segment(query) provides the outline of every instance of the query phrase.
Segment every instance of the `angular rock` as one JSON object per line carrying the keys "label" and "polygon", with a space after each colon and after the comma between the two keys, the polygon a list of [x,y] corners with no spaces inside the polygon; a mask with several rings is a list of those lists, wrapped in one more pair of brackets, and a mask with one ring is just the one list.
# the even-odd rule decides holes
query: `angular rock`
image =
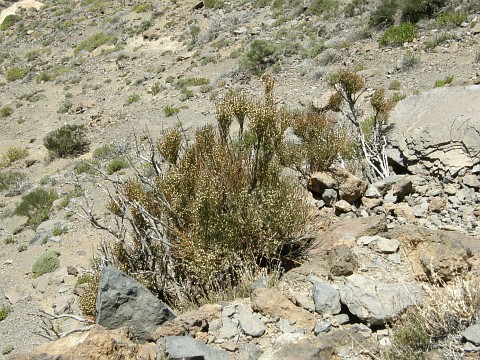
{"label": "angular rock", "polygon": [[470,168],[480,162],[480,123],[477,118],[480,108],[480,86],[468,86],[464,87],[440,87],[405,99],[398,104],[392,112],[389,121],[395,125],[389,134],[389,146],[388,155],[392,160],[415,174],[436,174],[440,176],[453,175],[462,169]]}
{"label": "angular rock", "polygon": [[313,297],[315,305],[315,311],[322,315],[331,315],[340,313],[341,309],[340,296],[338,290],[333,288],[330,284],[323,282],[313,284]]}
{"label": "angular rock", "polygon": [[307,332],[311,331],[314,327],[315,321],[310,312],[296,306],[281,293],[277,290],[271,288],[267,289],[257,289],[252,292],[251,297],[251,305],[254,310],[258,311],[262,314],[271,318],[280,318],[287,319],[294,322],[299,327],[303,328]]}
{"label": "angular rock", "polygon": [[238,313],[238,320],[241,328],[245,334],[254,337],[260,337],[265,333],[266,329],[264,322],[260,320],[259,316],[257,316],[243,307],[241,307]]}
{"label": "angular rock", "polygon": [[349,173],[344,179],[340,185],[339,190],[339,195],[340,199],[344,200],[350,204],[353,204],[363,196],[368,186],[368,183],[355,176]]}
{"label": "angular rock", "polygon": [[226,351],[214,348],[203,343],[189,336],[168,336],[158,341],[165,347],[165,353],[170,360],[197,360],[201,359],[206,360],[232,360],[231,356]]}
{"label": "angular rock", "polygon": [[140,340],[148,340],[158,325],[175,318],[175,314],[164,304],[142,285],[116,268],[110,266],[103,269],[101,273],[96,303],[97,323],[109,329],[114,329],[125,326],[131,328],[135,337]]}
{"label": "angular rock", "polygon": [[344,200],[340,200],[336,202],[334,206],[335,206],[335,210],[341,213],[346,213],[351,212],[355,210],[354,206],[353,206],[348,202]]}
{"label": "angular rock", "polygon": [[332,207],[337,200],[337,194],[336,190],[332,189],[327,189],[323,192],[322,196],[322,200],[324,201],[325,206],[330,207]]}
{"label": "angular rock", "polygon": [[338,188],[338,181],[334,178],[332,174],[325,172],[319,172],[311,175],[311,176],[307,184],[307,189],[321,196],[326,189],[334,189]]}
{"label": "angular rock", "polygon": [[388,254],[395,253],[399,250],[400,243],[399,241],[395,239],[391,239],[380,237],[377,238],[372,244],[376,251]]}
{"label": "angular rock", "polygon": [[477,175],[469,174],[470,175],[465,175],[462,180],[463,184],[471,188],[477,189],[477,191],[480,187],[480,183],[479,179]]}
{"label": "angular rock", "polygon": [[445,198],[437,196],[438,197],[433,197],[430,201],[429,205],[428,206],[428,212],[433,213],[439,213],[443,211],[446,207],[447,203],[447,201]]}
{"label": "angular rock", "polygon": [[334,344],[328,339],[324,339],[312,336],[313,335],[293,334],[283,334],[279,336],[273,348],[268,348],[258,360],[298,360],[300,359],[305,360],[332,359],[334,351]]}
{"label": "angular rock", "polygon": [[314,334],[317,335],[320,333],[322,333],[330,331],[332,327],[332,323],[328,321],[319,320],[315,325],[314,330]]}
{"label": "angular rock", "polygon": [[404,176],[400,175],[392,175],[386,178],[375,182],[369,186],[371,195],[377,193],[381,195],[379,196],[384,196],[386,195],[388,191],[392,190],[393,186],[398,182],[401,182],[404,178]]}
{"label": "angular rock", "polygon": [[461,334],[465,340],[475,345],[476,346],[480,346],[480,324],[476,324],[471,326],[470,326],[466,329]]}
{"label": "angular rock", "polygon": [[228,317],[222,317],[222,326],[219,333],[218,337],[220,338],[227,339],[231,339],[238,335],[238,323]]}
{"label": "angular rock", "polygon": [[345,283],[340,289],[340,294],[341,300],[348,308],[350,312],[371,325],[382,325],[399,314],[407,308],[415,304],[420,304],[423,297],[420,287],[415,283],[386,283],[378,282],[369,277],[361,275],[351,275],[345,279]]}
{"label": "angular rock", "polygon": [[357,258],[350,248],[344,245],[338,245],[328,252],[328,257],[330,268],[330,274],[334,276],[347,276],[353,274],[358,267],[358,262]]}

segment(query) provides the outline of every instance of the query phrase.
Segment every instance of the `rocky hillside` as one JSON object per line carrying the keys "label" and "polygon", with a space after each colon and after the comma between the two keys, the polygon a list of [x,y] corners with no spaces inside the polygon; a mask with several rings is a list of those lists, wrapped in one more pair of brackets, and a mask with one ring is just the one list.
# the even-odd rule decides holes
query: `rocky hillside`
{"label": "rocky hillside", "polygon": [[[418,347],[408,355],[409,329],[420,339],[434,336],[436,342],[417,345],[432,358],[478,357],[480,342],[475,318],[479,308],[477,263],[480,222],[480,106],[480,6],[474,1],[453,1],[414,12],[409,1],[399,1],[399,7],[379,12],[386,1],[181,1],[17,1],[0,1],[0,239],[0,351],[5,358],[94,358],[153,358],[167,354],[170,358],[241,359],[315,359],[418,358]],[[93,269],[102,261],[99,246],[113,236],[92,226],[80,216],[89,199],[99,220],[115,220],[106,209],[109,179],[125,181],[137,174],[129,161],[148,146],[148,135],[154,138],[180,123],[188,139],[198,127],[215,121],[216,102],[233,89],[259,98],[264,85],[263,72],[274,73],[276,105],[299,111],[327,109],[334,90],[332,76],[343,68],[364,78],[366,86],[358,100],[359,114],[367,116],[374,91],[382,88],[397,104],[389,119],[389,178],[366,181],[355,161],[333,171],[312,173],[304,180],[308,201],[316,211],[303,237],[311,245],[301,264],[275,280],[273,274],[257,277],[237,299],[226,299],[188,311],[176,311],[169,318],[141,317],[131,324],[120,315],[117,324],[99,323],[107,328],[130,327],[129,332],[102,329],[81,313],[78,300]],[[52,132],[66,125],[77,131],[77,136],[60,145],[47,142]],[[395,321],[407,310],[420,318],[419,323]],[[130,280],[118,291],[144,287]],[[52,155],[52,149],[64,148],[73,156]],[[408,19],[415,24],[386,31]],[[143,313],[133,299],[128,311]],[[69,332],[73,334],[55,342],[48,342]],[[418,10],[429,2],[419,1],[414,9]],[[53,264],[46,273],[40,264]]]}

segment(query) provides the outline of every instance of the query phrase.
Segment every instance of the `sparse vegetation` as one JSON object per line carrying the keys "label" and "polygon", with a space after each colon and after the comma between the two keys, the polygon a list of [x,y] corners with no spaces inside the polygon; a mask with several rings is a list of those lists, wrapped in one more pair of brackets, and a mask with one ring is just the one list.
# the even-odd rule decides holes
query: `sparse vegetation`
{"label": "sparse vegetation", "polygon": [[14,350],[14,346],[11,344],[6,344],[3,348],[1,352],[2,355],[5,355],[9,354]]}
{"label": "sparse vegetation", "polygon": [[7,68],[5,75],[6,80],[9,82],[10,82],[22,79],[26,76],[27,72],[27,70],[19,67],[12,67],[8,69]]}
{"label": "sparse vegetation", "polygon": [[240,66],[244,71],[250,72],[256,75],[261,75],[269,66],[274,64],[278,59],[277,46],[271,42],[266,40],[254,40],[250,45],[249,49],[246,53],[241,61]]}
{"label": "sparse vegetation", "polygon": [[91,52],[97,48],[103,45],[108,44],[114,44],[116,41],[116,37],[112,35],[109,35],[103,32],[100,32],[83,41],[75,48],[74,53],[77,54],[83,50],[89,52]]}
{"label": "sparse vegetation", "polygon": [[2,305],[0,307],[0,321],[3,321],[8,315],[11,311],[12,310],[10,306]]}
{"label": "sparse vegetation", "polygon": [[400,62],[400,66],[399,70],[403,71],[405,70],[409,70],[416,66],[419,62],[420,60],[418,56],[412,51],[407,51],[403,56]]}
{"label": "sparse vegetation", "polygon": [[58,197],[53,190],[47,190],[40,188],[30,192],[22,197],[20,204],[15,208],[15,214],[21,216],[26,216],[28,219],[27,223],[34,228],[44,221],[48,219],[50,215],[51,208],[54,200],[56,200]]}
{"label": "sparse vegetation", "polygon": [[24,183],[26,178],[25,174],[20,172],[14,171],[5,171],[0,172],[0,191],[11,190],[9,189],[16,188],[21,188],[23,182]]}
{"label": "sparse vegetation", "polygon": [[170,117],[175,115],[179,113],[180,111],[180,109],[174,106],[170,105],[167,105],[163,107],[163,111],[166,117]]}
{"label": "sparse vegetation", "polygon": [[0,110],[0,116],[2,117],[6,117],[10,116],[13,112],[12,108],[8,106],[3,106]]}
{"label": "sparse vegetation", "polygon": [[379,46],[400,46],[408,42],[412,42],[416,35],[417,31],[417,27],[410,23],[404,23],[397,26],[391,26],[383,35],[379,42]]}
{"label": "sparse vegetation", "polygon": [[437,87],[442,87],[451,84],[453,80],[453,75],[449,75],[444,78],[444,79],[436,81],[434,86]]}
{"label": "sparse vegetation", "polygon": [[137,4],[135,5],[132,10],[136,13],[140,13],[150,11],[152,8],[152,4],[149,2],[145,2],[147,3],[143,3]]}
{"label": "sparse vegetation", "polygon": [[90,143],[83,125],[64,125],[64,126],[47,134],[43,141],[44,145],[49,151],[54,156],[63,158],[80,154],[86,151]]}
{"label": "sparse vegetation", "polygon": [[50,273],[58,269],[60,263],[59,258],[59,252],[55,251],[48,250],[35,260],[32,266],[32,278],[36,278],[47,273]]}
{"label": "sparse vegetation", "polygon": [[26,148],[20,147],[12,147],[6,150],[8,151],[0,157],[0,169],[3,168],[10,166],[10,165],[19,160],[26,158],[28,155],[28,151]]}
{"label": "sparse vegetation", "polygon": [[28,248],[27,244],[20,244],[17,248],[17,250],[19,253],[22,252],[26,251]]}
{"label": "sparse vegetation", "polygon": [[16,22],[20,20],[20,17],[12,14],[6,16],[0,26],[0,30],[3,31],[4,31],[14,26]]}
{"label": "sparse vegetation", "polygon": [[131,94],[127,99],[125,103],[126,105],[130,105],[139,101],[140,101],[140,95],[138,94]]}
{"label": "sparse vegetation", "polygon": [[106,170],[109,175],[117,172],[128,167],[130,165],[129,164],[125,158],[121,157],[118,157],[114,159],[107,165]]}

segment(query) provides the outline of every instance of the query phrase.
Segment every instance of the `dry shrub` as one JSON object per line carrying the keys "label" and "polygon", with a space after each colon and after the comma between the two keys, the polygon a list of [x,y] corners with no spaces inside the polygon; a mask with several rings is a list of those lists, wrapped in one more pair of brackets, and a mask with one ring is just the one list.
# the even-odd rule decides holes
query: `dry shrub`
{"label": "dry shrub", "polygon": [[[168,130],[152,149],[148,164],[154,176],[145,175],[139,172],[137,177],[122,184],[112,183],[115,188],[108,208],[117,218],[120,228],[115,233],[117,240],[113,245],[104,248],[104,255],[112,263],[144,284],[170,305],[178,307],[208,299],[221,292],[236,294],[232,289],[243,283],[243,273],[256,273],[259,266],[268,270],[277,269],[296,256],[304,244],[296,240],[303,230],[307,217],[308,209],[301,189],[281,175],[281,167],[277,158],[284,134],[289,122],[289,114],[283,109],[278,109],[273,98],[273,78],[267,77],[264,101],[251,100],[240,94],[231,93],[217,105],[218,130],[209,125],[197,130],[193,141],[188,143],[179,129]],[[237,134],[231,135],[230,126],[236,120],[240,128]],[[89,219],[94,225],[106,229],[93,218]]]}
{"label": "dry shrub", "polygon": [[461,338],[460,332],[477,321],[480,309],[480,278],[471,274],[464,277],[457,277],[451,282],[447,284],[439,280],[436,285],[425,285],[424,290],[426,295],[422,305],[415,306],[407,311],[393,328],[394,338],[391,348],[387,354],[387,358],[398,359],[420,359],[425,358],[425,352],[435,348],[440,348],[446,353],[456,352],[454,344]]}

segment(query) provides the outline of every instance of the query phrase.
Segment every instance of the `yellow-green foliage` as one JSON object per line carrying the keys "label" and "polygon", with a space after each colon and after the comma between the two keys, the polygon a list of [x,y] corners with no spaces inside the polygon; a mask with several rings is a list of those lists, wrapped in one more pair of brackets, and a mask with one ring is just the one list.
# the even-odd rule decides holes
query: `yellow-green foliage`
{"label": "yellow-green foliage", "polygon": [[2,168],[6,167],[10,165],[16,161],[24,158],[28,156],[28,151],[26,148],[18,147],[12,147],[6,150],[8,151],[0,157],[0,168]]}
{"label": "yellow-green foliage", "polygon": [[[185,144],[180,130],[175,128],[167,132],[157,143],[157,149],[167,163],[167,169],[148,181],[149,187],[141,177],[125,182],[108,207],[116,216],[133,218],[133,242],[119,241],[113,250],[120,268],[132,274],[143,274],[139,280],[146,284],[170,304],[178,305],[185,301],[195,301],[206,294],[214,287],[221,289],[234,285],[240,273],[261,263],[270,267],[281,266],[288,249],[295,244],[296,235],[302,230],[306,220],[307,208],[300,189],[282,176],[277,156],[285,131],[289,123],[289,113],[276,107],[273,97],[273,80],[268,77],[265,99],[261,101],[250,100],[243,96],[231,94],[217,105],[218,132],[212,125],[197,130],[193,143]],[[182,283],[191,286],[190,292],[176,291],[173,285]],[[241,124],[238,133],[231,134],[230,127],[234,120]],[[161,239],[157,235],[160,228],[163,235]]]}
{"label": "yellow-green foliage", "polygon": [[92,276],[78,278],[80,279],[77,282],[76,286],[83,284],[87,284],[84,292],[80,298],[79,305],[80,309],[84,315],[95,317],[96,315],[96,299],[98,290],[99,282],[99,275],[100,274],[96,273]]}
{"label": "yellow-green foliage", "polygon": [[405,43],[413,41],[416,35],[418,30],[416,26],[410,23],[403,23],[397,26],[391,26],[383,35],[379,42],[379,46],[389,46],[387,45],[400,46]]}
{"label": "yellow-green foliage", "polygon": [[15,210],[15,214],[20,216],[24,216],[28,217],[28,224],[34,227],[38,225],[43,221],[48,219],[50,215],[50,211],[54,200],[56,200],[58,197],[53,190],[48,191],[44,189],[39,188],[23,196],[21,201]]}
{"label": "yellow-green foliage", "polygon": [[13,67],[6,70],[5,77],[8,82],[11,82],[17,80],[23,79],[27,73],[27,71],[28,70],[17,67]]}
{"label": "yellow-green foliage", "polygon": [[7,16],[6,16],[0,26],[0,30],[4,31],[5,30],[11,27],[20,19],[18,16],[11,14]]}
{"label": "yellow-green foliage", "polygon": [[144,3],[138,4],[133,7],[133,11],[137,13],[140,13],[148,11],[152,8],[152,4],[148,2]]}
{"label": "yellow-green foliage", "polygon": [[116,37],[112,35],[109,35],[103,32],[100,32],[95,34],[87,39],[83,41],[75,48],[74,53],[76,54],[83,50],[90,52],[101,46],[105,44],[114,44],[116,41]]}
{"label": "yellow-green foliage", "polygon": [[44,274],[53,272],[58,268],[60,263],[58,258],[59,254],[58,252],[49,250],[44,253],[33,263],[32,268],[32,278],[36,278]]}

